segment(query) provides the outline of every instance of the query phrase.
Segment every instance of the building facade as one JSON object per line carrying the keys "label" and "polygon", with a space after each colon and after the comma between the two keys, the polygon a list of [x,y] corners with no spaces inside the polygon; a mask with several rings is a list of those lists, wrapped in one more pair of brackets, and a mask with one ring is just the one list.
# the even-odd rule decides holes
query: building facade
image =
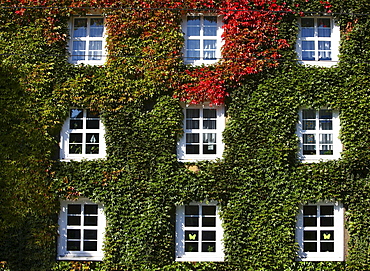
{"label": "building facade", "polygon": [[96,1],[0,1],[0,48],[1,128],[0,219],[0,270],[368,270],[369,192],[370,145],[369,128],[369,20],[370,7],[365,0],[353,2],[247,0],[243,1]]}

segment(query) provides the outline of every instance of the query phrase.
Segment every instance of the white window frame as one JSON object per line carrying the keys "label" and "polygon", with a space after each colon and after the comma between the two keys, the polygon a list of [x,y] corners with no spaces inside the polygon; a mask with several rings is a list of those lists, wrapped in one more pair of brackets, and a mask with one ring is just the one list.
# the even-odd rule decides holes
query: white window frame
{"label": "white window frame", "polygon": [[[185,215],[185,205],[177,206],[176,211],[176,261],[192,261],[199,262],[220,261],[224,261],[223,242],[223,231],[222,224],[221,220],[219,216],[219,208],[216,201],[212,201],[208,202],[191,202],[186,206],[195,206],[199,207],[199,215]],[[210,231],[215,232],[215,241],[212,241],[215,243],[216,251],[212,252],[202,252],[202,241],[203,231]],[[198,244],[198,252],[185,252],[185,232],[187,231],[197,232]],[[217,209],[215,215],[202,215],[202,206],[213,206]],[[214,216],[215,220],[215,227],[210,227],[202,226],[203,217],[209,218]],[[186,217],[199,218],[198,222],[198,226],[186,226],[185,221]]]}
{"label": "white window frame", "polygon": [[[302,111],[308,109],[312,108],[303,108],[299,110],[299,121],[297,127],[297,135],[299,139],[300,144],[299,153],[299,159],[303,162],[315,162],[339,159],[341,156],[342,146],[341,142],[339,138],[340,130],[340,125],[339,110],[332,110],[332,130],[320,130],[319,117],[319,110],[327,110],[327,108],[313,109],[316,113],[315,124],[316,125],[314,130],[304,130],[303,117]],[[305,134],[315,134],[316,144],[312,144],[316,146],[316,155],[308,155],[303,153],[304,137]],[[330,155],[320,154],[320,145],[332,145],[333,149],[333,154]],[[320,134],[332,134],[332,144],[320,144]]]}
{"label": "white window frame", "polygon": [[[339,59],[338,56],[339,56],[340,34],[340,28],[333,18],[328,16],[324,17],[324,16],[306,16],[302,18],[313,18],[315,23],[314,29],[314,33],[315,33],[314,37],[302,37],[301,17],[298,22],[299,24],[299,32],[296,47],[298,57],[301,64],[313,65],[325,67],[330,67],[337,64]],[[315,60],[303,60],[302,47],[302,41],[313,41],[315,44]],[[331,41],[331,60],[319,60],[318,45],[319,41]],[[318,37],[318,27],[317,27],[319,19],[331,19],[331,37]]]}
{"label": "white window frame", "polygon": [[[344,209],[342,204],[337,202],[323,201],[315,204],[305,204],[300,206],[300,208],[297,220],[296,233],[296,240],[299,246],[297,261],[344,261]],[[310,251],[304,252],[304,231],[313,233],[316,232],[316,237],[317,241],[313,240],[315,237],[310,239],[309,236],[306,241],[309,243],[316,243],[317,248],[317,252]],[[320,252],[320,243],[330,242],[334,244],[334,251]],[[324,215],[320,214],[320,206],[333,206],[334,208],[333,215]],[[316,206],[316,215],[304,215],[303,210],[304,206]],[[304,218],[312,219],[316,218],[316,226],[304,226]],[[333,226],[321,226],[321,218],[325,219],[333,219]],[[328,238],[334,238],[332,240]]]}
{"label": "white window frame", "polygon": [[[60,150],[60,160],[67,161],[72,160],[93,159],[104,158],[106,154],[106,147],[104,135],[105,135],[105,129],[101,119],[101,117],[91,118],[87,118],[87,113],[88,109],[76,108],[71,108],[69,111],[69,116],[64,123],[61,131]],[[92,134],[99,134],[98,142],[99,146],[99,153],[95,154],[86,154],[87,134]],[[82,141],[81,145],[82,149],[82,153],[78,154],[70,153],[69,147],[71,134],[82,134]],[[74,129],[70,127],[70,120],[78,120],[82,121],[83,127],[82,129]],[[83,118],[71,118],[71,110],[83,110]],[[87,121],[99,121],[99,129],[87,129]]]}
{"label": "white window frame", "polygon": [[[57,260],[93,261],[102,261],[104,255],[102,251],[106,221],[102,205],[98,203],[95,203],[86,198],[81,198],[75,201],[69,200],[65,200],[61,201],[60,206],[61,206],[59,218],[59,228],[58,232],[59,234],[57,252]],[[69,240],[79,242],[81,250],[77,251],[67,250],[67,241]],[[97,251],[84,251],[84,241],[97,242]],[[84,225],[85,218],[90,216],[97,216],[97,226],[88,226]],[[81,205],[81,214],[68,214],[68,205]],[[85,214],[84,211],[86,205],[98,205],[97,214]],[[68,225],[68,216],[80,216],[81,225]],[[80,238],[74,239],[68,239],[67,232],[69,230],[80,230]],[[84,236],[84,230],[96,231],[97,238],[90,240]]]}
{"label": "white window frame", "polygon": [[[184,133],[177,146],[178,161],[189,162],[203,160],[213,160],[218,158],[222,158],[222,156],[224,149],[224,145],[222,141],[222,134],[225,127],[225,105],[215,106],[209,106],[208,104],[194,105],[188,105],[182,104],[184,117],[183,122],[183,127]],[[216,135],[216,143],[214,144],[216,148],[216,154],[203,154],[203,145],[207,145],[203,143],[203,135],[211,133]],[[187,120],[191,120],[191,119],[187,117],[186,109],[200,109],[200,118],[194,118],[193,120],[199,120],[199,129],[188,129],[186,124]],[[187,134],[199,134],[199,144],[193,144],[195,145],[199,145],[199,154],[187,154],[186,152],[187,145],[193,145],[186,142]],[[203,128],[203,120],[216,120],[216,129],[209,129]],[[216,118],[203,118],[204,109],[212,109],[216,110]]]}
{"label": "white window frame", "polygon": [[[193,14],[189,14],[183,18],[182,29],[183,29],[185,42],[183,51],[184,59],[185,64],[199,65],[206,64],[212,64],[217,62],[221,57],[221,48],[223,44],[221,36],[222,36],[223,30],[222,26],[223,26],[222,16],[214,14],[208,14],[197,13]],[[217,17],[217,36],[204,36],[204,17],[208,16],[212,16]],[[192,36],[188,35],[187,19],[192,16],[198,16],[201,18],[200,27],[200,36]],[[187,52],[188,48],[187,43],[192,40],[200,40],[200,58],[196,60],[190,59]],[[204,51],[204,40],[216,40],[215,59],[203,59]]]}
{"label": "white window frame", "polygon": [[[107,51],[106,50],[106,34],[105,17],[100,15],[99,16],[95,15],[87,16],[81,17],[73,16],[69,23],[70,35],[69,46],[69,52],[70,56],[68,61],[73,64],[80,64],[97,65],[101,65],[105,64]],[[74,25],[75,19],[87,19],[87,32],[88,34],[84,37],[74,37]],[[90,28],[92,19],[103,19],[103,24],[104,24],[102,37],[90,37]],[[87,43],[85,48],[86,52],[83,60],[73,60],[74,51],[73,42],[75,41],[83,41]],[[89,47],[90,43],[94,41],[102,41],[102,52],[101,59],[93,60],[95,59],[89,59],[90,51]]]}

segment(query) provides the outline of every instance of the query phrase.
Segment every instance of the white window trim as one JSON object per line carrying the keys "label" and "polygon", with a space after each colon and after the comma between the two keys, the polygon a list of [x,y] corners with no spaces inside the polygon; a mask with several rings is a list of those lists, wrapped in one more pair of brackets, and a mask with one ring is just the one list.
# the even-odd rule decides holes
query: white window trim
{"label": "white window trim", "polygon": [[[225,128],[225,124],[226,120],[225,115],[225,105],[215,106],[210,106],[207,104],[195,105],[183,104],[182,105],[184,118],[183,121],[183,129],[184,133],[177,145],[177,156],[179,161],[186,162],[192,162],[204,160],[214,160],[222,157],[224,149],[224,144],[222,141],[222,134]],[[207,131],[210,131],[216,134],[216,154],[186,154],[186,133],[200,133],[201,135]],[[186,108],[197,109],[217,109],[216,125],[216,129],[212,130],[203,129],[200,122],[200,129],[186,129]],[[200,142],[200,148],[200,152],[202,152],[202,142]],[[200,135],[200,141],[202,137]]]}
{"label": "white window trim", "polygon": [[[339,26],[332,17],[314,16],[306,16],[303,18],[330,18],[332,25],[331,33],[331,37],[325,38],[311,37],[313,38],[301,37],[301,21],[299,18],[299,32],[297,41],[296,45],[296,49],[299,61],[299,63],[306,65],[312,65],[324,67],[330,67],[338,64],[339,58],[340,35],[340,28]],[[316,60],[314,61],[302,60],[302,49],[301,45],[303,40],[312,40],[317,41],[322,39],[326,40],[330,39],[331,43],[331,52],[332,60],[328,61]]]}
{"label": "white window trim", "polygon": [[[86,109],[83,109],[83,117],[84,129],[69,129],[70,117],[69,115],[63,125],[61,132],[60,149],[60,160],[65,161],[76,160],[76,161],[84,159],[94,159],[105,158],[106,154],[106,145],[104,136],[105,134],[105,129],[100,116],[99,118],[99,129],[86,129]],[[69,139],[71,133],[83,133],[83,145],[85,145],[85,138],[86,133],[99,133],[99,154],[69,154]],[[77,109],[81,109],[83,108],[75,108]],[[75,109],[71,108],[70,110]]]}
{"label": "white window trim", "polygon": [[[297,220],[296,233],[296,240],[299,246],[298,256],[297,261],[344,261],[344,209],[342,204],[337,202],[323,201],[314,204],[305,204],[299,207],[300,209]],[[303,252],[303,233],[305,228],[320,231],[320,229],[329,230],[334,230],[334,252]],[[334,205],[334,227],[321,227],[318,224],[317,227],[303,227],[303,207],[308,205],[316,206],[327,205]]]}
{"label": "white window trim", "polygon": [[[327,131],[332,131],[333,137],[333,155],[303,155],[303,135],[306,132],[303,130],[302,115],[302,109],[310,109],[308,108],[301,108],[299,111],[299,121],[297,127],[297,135],[299,139],[299,157],[300,161],[305,162],[316,162],[332,160],[339,159],[341,156],[342,148],[342,144],[339,138],[340,132],[340,121],[339,114],[340,116],[339,110],[332,110],[333,115],[332,124],[333,129]],[[317,130],[307,130],[307,133],[316,133],[318,134],[321,130],[315,129]],[[322,109],[328,109],[326,108],[319,108]],[[316,143],[318,149],[318,143]],[[317,115],[317,110],[316,111],[316,117]],[[318,127],[318,125],[315,126]],[[317,122],[317,117],[316,120]]]}
{"label": "white window trim", "polygon": [[[221,51],[223,44],[222,36],[223,30],[223,20],[221,15],[213,14],[194,13],[190,13],[185,16],[182,21],[182,25],[181,25],[184,35],[184,46],[183,50],[184,62],[186,64],[191,64],[195,66],[204,64],[207,65],[216,63],[222,56]],[[199,60],[188,60],[186,56],[186,46],[187,40],[196,39],[200,39],[201,41],[201,45],[203,40],[211,39],[215,36],[210,36],[210,38],[206,38],[206,36],[187,36],[187,17],[190,16],[202,16],[200,17],[209,16],[216,16],[217,18],[217,40],[216,59],[214,60],[204,60],[202,57],[202,52]],[[201,47],[201,53],[202,51],[202,45]]]}
{"label": "white window trim", "polygon": [[[59,225],[58,235],[57,260],[63,260],[86,261],[102,261],[104,254],[102,250],[103,244],[106,221],[102,205],[98,203],[95,203],[86,198],[81,198],[75,201],[68,200],[64,200],[60,202],[60,208],[61,206],[58,223]],[[93,229],[97,229],[98,233],[97,244],[98,250],[96,251],[82,252],[84,251],[67,251],[67,228]],[[67,206],[70,204],[98,204],[98,226],[81,226],[77,227],[71,226],[67,226]]]}
{"label": "white window trim", "polygon": [[[94,15],[96,14],[92,15],[82,16],[80,17],[76,16],[72,16],[68,24],[69,29],[70,37],[68,45],[68,50],[70,55],[69,59],[69,63],[75,64],[76,65],[80,64],[95,65],[104,65],[106,61],[107,56],[106,39],[106,21],[104,16],[100,15]],[[104,24],[103,37],[83,38],[74,38],[73,35],[73,31],[74,20],[75,18],[84,19],[84,18],[91,19],[96,19],[94,18],[102,19],[104,20]],[[76,61],[72,60],[73,48],[73,41],[77,41],[75,40],[81,40],[85,41],[96,40],[102,41],[102,59],[100,60],[88,60],[88,59]]]}
{"label": "white window trim", "polygon": [[[223,242],[223,231],[222,222],[219,216],[219,207],[216,201],[211,201],[206,203],[196,202],[192,202],[188,205],[195,205],[199,206],[206,205],[216,206],[216,227],[210,227],[212,228],[204,227],[185,227],[185,205],[177,206],[176,211],[176,252],[175,250],[176,259],[175,260],[179,262],[188,261],[201,262],[220,261],[224,261]],[[185,252],[185,239],[184,241],[185,230],[196,230],[200,231],[203,229],[212,229],[216,231],[216,252]]]}

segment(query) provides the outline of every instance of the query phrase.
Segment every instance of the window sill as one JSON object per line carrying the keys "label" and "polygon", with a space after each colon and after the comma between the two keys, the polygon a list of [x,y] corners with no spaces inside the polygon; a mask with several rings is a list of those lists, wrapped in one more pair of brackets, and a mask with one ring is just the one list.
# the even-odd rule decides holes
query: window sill
{"label": "window sill", "polygon": [[198,255],[200,256],[185,256],[181,258],[176,258],[176,260],[174,261],[181,262],[223,262],[224,260],[224,256],[209,256],[207,257],[203,255]]}
{"label": "window sill", "polygon": [[62,261],[101,261],[103,260],[103,256],[86,256],[70,255],[66,255],[64,256],[57,256],[57,260]]}
{"label": "window sill", "polygon": [[299,63],[304,65],[311,66],[329,67],[330,67],[334,66],[338,64],[338,61],[331,60],[327,61],[314,61],[300,60]]}
{"label": "window sill", "polygon": [[336,160],[340,159],[340,156],[316,156],[314,157],[302,157],[300,158],[300,162],[305,163],[316,163],[325,162],[329,161]]}
{"label": "window sill", "polygon": [[58,159],[62,162],[81,161],[86,160],[86,161],[102,159],[106,159],[106,157],[104,156],[96,156],[92,157],[70,157]]}

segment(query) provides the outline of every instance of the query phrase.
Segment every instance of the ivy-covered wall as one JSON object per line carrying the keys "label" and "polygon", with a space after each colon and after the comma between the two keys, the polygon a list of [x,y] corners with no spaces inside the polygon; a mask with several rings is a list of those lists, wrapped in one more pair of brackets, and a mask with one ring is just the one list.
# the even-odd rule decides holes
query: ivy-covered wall
{"label": "ivy-covered wall", "polygon": [[[0,154],[0,270],[277,270],[366,270],[370,268],[369,238],[370,226],[369,168],[370,164],[370,95],[370,42],[370,3],[366,0],[329,1],[305,0],[182,1],[68,0],[59,1],[1,0],[0,13]],[[297,247],[294,236],[299,203],[333,200],[342,202],[345,207],[346,227],[349,237],[346,262],[295,262]],[[104,262],[56,262],[59,199],[72,199],[82,196],[104,204],[108,224],[105,235]],[[204,200],[216,200],[221,204],[226,262],[220,263],[174,263],[175,205]],[[179,100],[195,103],[210,100],[213,104],[226,103],[228,119],[223,139],[226,147],[223,160],[196,163],[200,171],[194,172],[187,169],[189,165],[177,162],[176,145],[182,133],[182,111]],[[341,159],[311,164],[298,162],[298,139],[295,133],[298,120],[298,109],[303,106],[327,107],[340,110],[342,152]],[[62,162],[57,161],[59,133],[71,105],[101,110],[106,129],[107,159],[94,161]],[[187,67],[182,62],[183,35],[180,28],[182,16],[190,10],[208,9],[225,16],[225,45],[223,52],[232,59],[205,67]],[[331,13],[341,26],[340,63],[332,68],[302,66],[296,62],[295,44],[298,30],[297,18],[317,12]],[[92,6],[107,15],[109,61],[103,66],[76,66],[69,64],[67,55],[68,23],[72,15],[85,15]]]}

